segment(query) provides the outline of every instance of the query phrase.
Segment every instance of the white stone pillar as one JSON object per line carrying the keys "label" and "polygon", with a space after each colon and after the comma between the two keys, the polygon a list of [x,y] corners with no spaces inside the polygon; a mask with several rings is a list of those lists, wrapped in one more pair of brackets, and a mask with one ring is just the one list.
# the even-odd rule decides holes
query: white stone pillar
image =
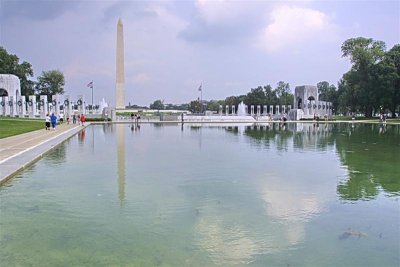
{"label": "white stone pillar", "polygon": [[30,94],[29,99],[27,102],[27,106],[28,112],[27,112],[30,118],[34,118],[37,114],[37,107],[36,100],[36,96]]}
{"label": "white stone pillar", "polygon": [[235,115],[236,114],[235,105],[232,105],[232,113],[230,114]]}
{"label": "white stone pillar", "polygon": [[19,117],[25,117],[26,104],[25,97],[26,96],[17,96],[16,107],[16,112]]}
{"label": "white stone pillar", "polygon": [[8,96],[6,96],[5,98],[4,96],[5,106],[5,114],[6,116],[10,116],[11,115],[11,111],[10,100]]}
{"label": "white stone pillar", "polygon": [[230,106],[226,105],[225,110],[225,115],[229,115],[229,107]]}
{"label": "white stone pillar", "polygon": [[276,105],[276,114],[279,115],[280,113],[279,105]]}
{"label": "white stone pillar", "polygon": [[282,110],[281,109],[282,114],[285,114],[286,112],[286,107],[287,106],[283,105],[281,106]]}
{"label": "white stone pillar", "polygon": [[314,114],[318,115],[317,105],[316,101],[312,101],[312,114]]}
{"label": "white stone pillar", "polygon": [[40,108],[40,116],[41,118],[45,118],[46,114],[50,113],[49,112],[48,110],[48,106],[47,95],[40,95],[40,100],[38,104],[40,105],[38,105]]}
{"label": "white stone pillar", "polygon": [[0,115],[5,116],[6,114],[6,108],[7,102],[5,98],[6,97],[1,97],[0,102]]}
{"label": "white stone pillar", "polygon": [[69,95],[66,95],[63,103],[63,108],[65,116],[66,114],[67,119],[69,117],[70,119],[72,115],[71,104],[72,106],[71,100]]}
{"label": "white stone pillar", "polygon": [[274,110],[273,105],[268,106],[271,108],[269,108],[269,112],[272,116],[274,114]]}
{"label": "white stone pillar", "polygon": [[54,112],[58,118],[59,114],[60,116],[60,99],[59,95],[52,95],[52,104]]}
{"label": "white stone pillar", "polygon": [[257,116],[260,116],[261,114],[261,106],[259,105],[257,105]]}
{"label": "white stone pillar", "polygon": [[9,96],[9,100],[10,114],[11,117],[15,117],[17,115],[16,102],[17,102],[14,96]]}
{"label": "white stone pillar", "polygon": [[78,114],[85,114],[85,100],[83,95],[78,95],[77,105],[78,110]]}
{"label": "white stone pillar", "polygon": [[223,109],[222,105],[219,105],[219,115],[222,115],[223,113]]}
{"label": "white stone pillar", "polygon": [[267,109],[267,105],[264,105],[263,108],[263,115],[267,115],[268,113]]}

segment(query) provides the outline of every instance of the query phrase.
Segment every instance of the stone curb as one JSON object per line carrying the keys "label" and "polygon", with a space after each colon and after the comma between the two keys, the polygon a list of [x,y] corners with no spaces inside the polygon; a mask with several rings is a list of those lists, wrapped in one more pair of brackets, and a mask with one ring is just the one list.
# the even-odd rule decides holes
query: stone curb
{"label": "stone curb", "polygon": [[1,161],[0,164],[0,186],[4,184],[22,170],[30,166],[59,145],[90,125],[90,122],[84,127],[75,127],[49,139],[24,150]]}

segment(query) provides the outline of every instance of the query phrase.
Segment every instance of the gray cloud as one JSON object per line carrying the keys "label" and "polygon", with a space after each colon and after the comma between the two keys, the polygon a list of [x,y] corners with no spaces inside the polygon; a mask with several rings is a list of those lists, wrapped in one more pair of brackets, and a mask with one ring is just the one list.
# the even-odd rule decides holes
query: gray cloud
{"label": "gray cloud", "polygon": [[139,1],[118,1],[113,4],[105,9],[104,14],[103,21],[115,20],[115,18],[122,17],[125,19],[139,19],[149,17],[153,17],[157,15],[154,11],[148,8],[149,2]]}
{"label": "gray cloud", "polygon": [[0,16],[2,21],[24,18],[35,20],[50,20],[58,17],[62,15],[68,11],[75,8],[79,5],[79,1],[72,1],[50,0],[38,0],[40,1],[32,0],[1,0]]}
{"label": "gray cloud", "polygon": [[243,39],[247,34],[247,36],[251,35],[250,31],[245,27],[234,27],[234,25],[228,25],[218,24],[210,25],[202,21],[198,21],[189,25],[187,28],[179,33],[178,37],[183,39],[189,42],[198,43],[207,43],[211,44],[224,45],[231,44],[238,41]]}
{"label": "gray cloud", "polygon": [[179,33],[178,37],[188,42],[197,43],[202,43],[222,45],[233,44],[239,42],[247,41],[250,37],[255,35],[265,24],[266,10],[272,4],[261,2],[253,2],[248,5],[238,2],[206,2],[206,5],[198,5],[196,10],[195,17],[190,20],[190,24],[183,30]]}

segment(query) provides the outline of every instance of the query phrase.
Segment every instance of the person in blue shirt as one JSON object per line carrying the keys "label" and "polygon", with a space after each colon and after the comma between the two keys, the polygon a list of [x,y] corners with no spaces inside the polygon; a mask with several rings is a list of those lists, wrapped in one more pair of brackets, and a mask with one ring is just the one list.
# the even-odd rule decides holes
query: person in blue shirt
{"label": "person in blue shirt", "polygon": [[50,118],[53,130],[57,129],[56,128],[57,120],[57,118],[54,114],[53,112]]}

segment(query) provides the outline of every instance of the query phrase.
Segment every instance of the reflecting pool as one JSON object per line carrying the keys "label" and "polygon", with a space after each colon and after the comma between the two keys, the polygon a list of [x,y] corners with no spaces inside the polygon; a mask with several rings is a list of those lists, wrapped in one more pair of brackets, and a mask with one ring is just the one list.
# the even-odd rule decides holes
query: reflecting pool
{"label": "reflecting pool", "polygon": [[0,188],[0,266],[399,266],[400,258],[400,125],[356,124],[273,123],[260,125],[141,124],[94,125],[65,142],[41,160]]}

